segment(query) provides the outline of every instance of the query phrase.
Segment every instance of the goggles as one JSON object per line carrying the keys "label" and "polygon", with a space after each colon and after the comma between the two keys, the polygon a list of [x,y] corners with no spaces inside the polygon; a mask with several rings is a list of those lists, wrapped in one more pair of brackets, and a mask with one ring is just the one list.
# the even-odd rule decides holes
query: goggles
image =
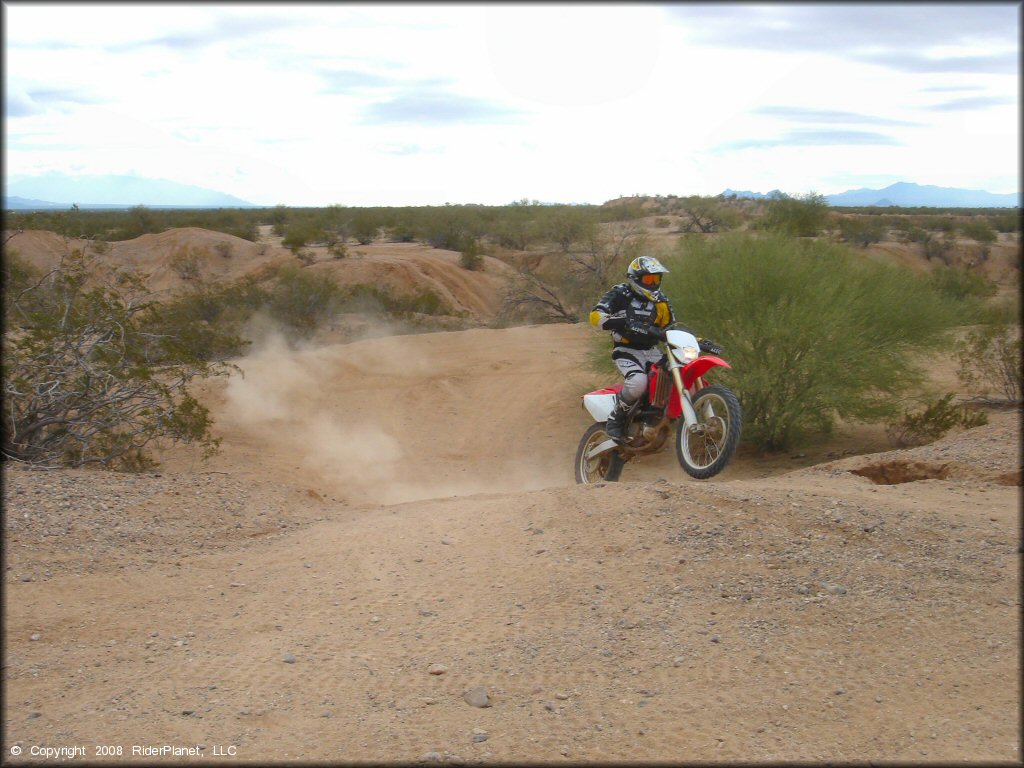
{"label": "goggles", "polygon": [[661,281],[661,275],[657,273],[652,274],[646,274],[641,277],[640,281],[643,285],[651,287],[656,287],[660,285]]}

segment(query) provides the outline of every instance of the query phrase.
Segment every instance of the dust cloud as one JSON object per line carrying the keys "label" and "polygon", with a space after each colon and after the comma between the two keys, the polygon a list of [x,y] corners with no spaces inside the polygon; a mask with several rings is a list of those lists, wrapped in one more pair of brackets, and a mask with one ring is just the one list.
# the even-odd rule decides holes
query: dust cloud
{"label": "dust cloud", "polygon": [[[250,353],[238,363],[244,374],[232,376],[227,384],[225,409],[221,416],[222,423],[246,434],[275,453],[289,455],[295,464],[332,492],[345,497],[362,496],[385,483],[401,465],[403,454],[398,440],[385,432],[361,411],[357,397],[346,393],[334,383],[339,365],[338,353],[330,348],[306,348],[289,344],[280,332],[269,330],[254,344]],[[360,366],[358,358],[346,357],[347,361],[370,372],[370,364]]]}
{"label": "dust cloud", "polygon": [[[532,444],[529,423],[517,411],[533,412],[537,400],[527,392],[518,404],[501,378],[466,377],[463,367],[474,364],[475,334],[445,334],[375,336],[344,344],[317,345],[296,343],[265,320],[257,328],[249,331],[255,341],[246,357],[235,361],[243,373],[230,376],[224,391],[224,406],[217,418],[220,427],[261,456],[282,467],[294,467],[293,475],[341,501],[358,504],[395,504],[424,499],[538,489],[571,482],[571,448]],[[496,401],[510,411],[501,419],[513,423],[512,436],[492,408]]]}

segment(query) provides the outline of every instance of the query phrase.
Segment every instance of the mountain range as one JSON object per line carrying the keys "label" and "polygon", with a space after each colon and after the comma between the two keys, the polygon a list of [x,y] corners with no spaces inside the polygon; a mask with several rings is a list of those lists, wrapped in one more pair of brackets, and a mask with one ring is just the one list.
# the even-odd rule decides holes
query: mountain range
{"label": "mountain range", "polygon": [[5,210],[42,210],[67,207],[76,203],[81,208],[127,208],[135,206],[190,208],[259,207],[252,203],[222,192],[166,180],[124,175],[90,175],[74,176],[56,173],[22,178],[5,185],[3,206]]}
{"label": "mountain range", "polygon": [[[167,180],[123,175],[92,175],[74,176],[56,173],[21,178],[6,184],[3,199],[3,210],[41,210],[64,209],[75,203],[82,209],[99,208],[126,208],[141,205],[157,208],[239,208],[263,207],[222,192]],[[996,194],[981,190],[970,190],[900,182],[881,189],[862,188],[824,196],[830,206],[952,207],[980,208],[1020,207],[1020,193]],[[726,189],[721,195],[752,199],[769,199],[785,194],[777,189],[764,193]]]}
{"label": "mountain range", "polygon": [[[935,207],[940,208],[955,207],[978,208],[1020,207],[1020,193],[996,194],[981,190],[972,190],[925,185],[907,182],[898,182],[881,189],[863,188],[824,196],[829,205],[837,207],[866,206],[893,207]],[[727,189],[721,195],[755,199],[764,199],[781,196],[782,192],[777,189],[765,194]]]}

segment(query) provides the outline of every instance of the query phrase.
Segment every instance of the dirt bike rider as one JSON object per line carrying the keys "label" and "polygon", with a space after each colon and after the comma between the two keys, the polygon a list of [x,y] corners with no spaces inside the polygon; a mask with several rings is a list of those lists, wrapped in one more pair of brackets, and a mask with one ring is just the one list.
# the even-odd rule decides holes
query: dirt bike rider
{"label": "dirt bike rider", "polygon": [[665,339],[665,329],[675,321],[674,313],[667,298],[660,289],[663,274],[670,272],[655,257],[639,256],[627,268],[627,282],[615,285],[599,300],[590,314],[590,323],[599,329],[612,332],[613,348],[611,357],[624,379],[623,387],[606,422],[606,432],[611,439],[621,440],[626,416],[634,404],[644,396],[648,386],[648,364],[656,363],[663,354],[656,344]]}

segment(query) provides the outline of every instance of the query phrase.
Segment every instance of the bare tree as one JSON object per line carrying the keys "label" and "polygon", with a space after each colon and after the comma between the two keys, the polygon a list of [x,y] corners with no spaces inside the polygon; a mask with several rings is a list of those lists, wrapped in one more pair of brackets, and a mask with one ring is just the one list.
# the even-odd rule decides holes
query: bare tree
{"label": "bare tree", "polygon": [[507,318],[518,312],[524,311],[545,320],[557,322],[576,323],[580,321],[580,311],[578,306],[565,298],[560,288],[532,273],[520,272],[511,282],[504,295],[502,305],[502,315]]}
{"label": "bare tree", "polygon": [[684,198],[684,213],[690,220],[679,228],[684,232],[698,232],[706,234],[732,228],[738,225],[740,218],[740,214],[720,199],[696,196]]}
{"label": "bare tree", "polygon": [[619,223],[602,233],[595,231],[586,238],[586,249],[565,254],[549,254],[546,269],[523,270],[510,284],[504,295],[502,313],[507,318],[518,312],[527,314],[544,321],[573,323],[580,322],[589,306],[615,282],[622,279],[627,264],[640,253],[646,243],[646,237],[639,223]]}
{"label": "bare tree", "polygon": [[647,237],[641,225],[635,222],[616,223],[602,232],[597,231],[586,241],[586,251],[570,254],[570,258],[581,274],[592,277],[592,282],[600,286],[620,278],[627,264],[639,255],[647,244]]}

